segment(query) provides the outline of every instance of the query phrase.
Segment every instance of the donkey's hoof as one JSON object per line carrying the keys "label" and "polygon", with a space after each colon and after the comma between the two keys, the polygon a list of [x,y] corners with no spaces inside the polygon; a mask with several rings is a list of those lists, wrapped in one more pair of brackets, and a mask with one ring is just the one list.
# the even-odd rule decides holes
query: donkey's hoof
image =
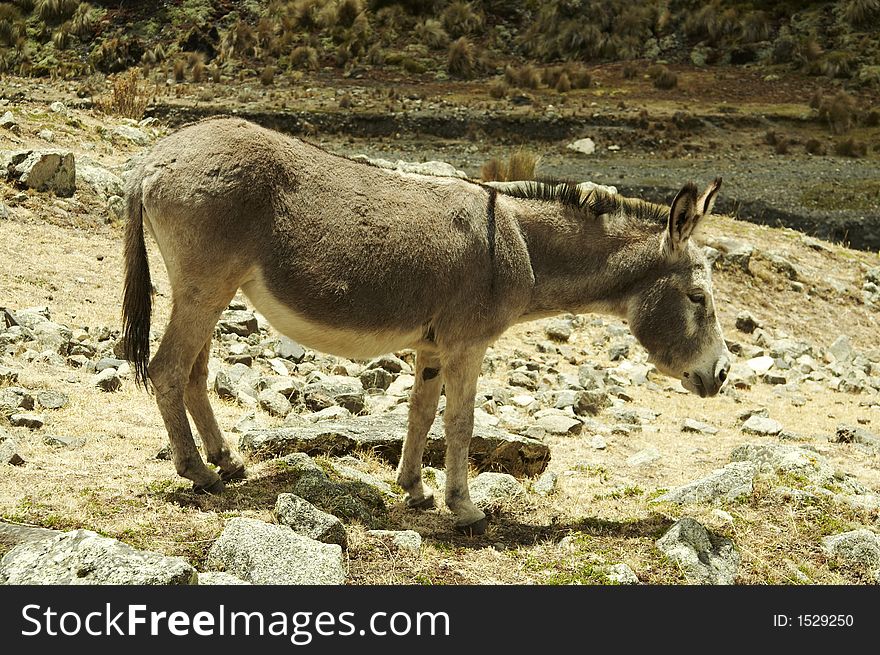
{"label": "donkey's hoof", "polygon": [[207,486],[193,484],[193,491],[197,493],[204,493],[212,495],[218,495],[222,494],[225,488],[225,482],[219,478],[214,482]]}
{"label": "donkey's hoof", "polygon": [[406,506],[411,509],[422,510],[427,510],[434,509],[436,506],[435,499],[433,494],[427,494],[419,499],[414,499],[407,495],[405,501]]}
{"label": "donkey's hoof", "polygon": [[457,531],[467,536],[478,536],[483,534],[486,532],[488,525],[488,520],[486,516],[473,523],[465,525],[456,525],[455,527]]}
{"label": "donkey's hoof", "polygon": [[247,473],[244,464],[238,468],[232,471],[225,471],[221,470],[220,475],[223,482],[239,481],[247,478]]}

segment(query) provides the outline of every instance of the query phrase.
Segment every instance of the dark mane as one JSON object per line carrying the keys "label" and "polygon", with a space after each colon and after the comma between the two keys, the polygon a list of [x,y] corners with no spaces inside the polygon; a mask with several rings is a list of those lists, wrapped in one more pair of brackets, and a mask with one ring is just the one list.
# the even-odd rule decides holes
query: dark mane
{"label": "dark mane", "polygon": [[583,196],[578,188],[578,183],[571,180],[542,179],[518,183],[515,187],[498,189],[503,195],[524,199],[558,203],[564,206],[580,210],[592,217],[596,217],[607,214],[622,214],[642,222],[666,224],[669,212],[669,207],[635,198],[630,198],[594,189]]}

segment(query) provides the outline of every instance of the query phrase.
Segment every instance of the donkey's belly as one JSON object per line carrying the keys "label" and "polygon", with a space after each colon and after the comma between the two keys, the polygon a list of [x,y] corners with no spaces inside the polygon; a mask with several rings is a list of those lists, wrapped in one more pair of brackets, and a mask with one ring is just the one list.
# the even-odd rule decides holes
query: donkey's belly
{"label": "donkey's belly", "polygon": [[422,337],[422,330],[407,331],[381,330],[358,330],[321,323],[308,319],[287,305],[279,301],[259,279],[242,285],[242,290],[258,311],[263,314],[276,330],[303,345],[322,352],[352,359],[366,359],[408,348],[415,347]]}

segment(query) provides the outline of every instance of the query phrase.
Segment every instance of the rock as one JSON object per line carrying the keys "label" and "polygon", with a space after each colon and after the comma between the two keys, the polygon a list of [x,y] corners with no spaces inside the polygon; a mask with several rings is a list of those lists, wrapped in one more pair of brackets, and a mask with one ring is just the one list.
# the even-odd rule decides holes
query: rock
{"label": "rock", "polygon": [[63,448],[74,449],[81,447],[85,444],[85,439],[81,437],[73,437],[53,435],[47,435],[43,437],[43,441],[46,445]]}
{"label": "rock", "polygon": [[739,569],[740,557],[733,544],[730,540],[713,534],[693,518],[685,517],[675,523],[656,543],[657,547],[681,568],[689,584],[733,585]]}
{"label": "rock", "polygon": [[545,471],[535,482],[532,487],[532,490],[539,495],[546,496],[554,493],[557,487],[558,480],[558,476],[555,472],[549,471]]}
{"label": "rock", "polygon": [[690,418],[686,418],[681,427],[682,432],[688,432],[712,435],[717,434],[719,430],[713,426]]}
{"label": "rock", "polygon": [[43,151],[30,151],[13,156],[13,164],[12,177],[16,179],[21,186],[43,192],[52,192],[59,197],[72,197],[75,192],[76,167],[73,153],[59,150],[45,150]]}
{"label": "rock", "polygon": [[367,365],[367,370],[380,368],[393,374],[411,374],[413,369],[404,361],[398,357],[393,355],[385,355],[372,360]]}
{"label": "rock", "polygon": [[8,387],[0,390],[0,413],[15,413],[17,409],[32,410],[35,406],[35,400],[31,394],[25,389],[21,387]]}
{"label": "rock", "polygon": [[530,391],[537,391],[537,383],[534,374],[530,374],[531,372],[515,370],[508,376],[508,380],[507,382],[509,386],[524,388]]}
{"label": "rock", "polygon": [[76,168],[77,178],[86,184],[97,194],[104,196],[124,196],[124,184],[122,179],[113,173],[99,166],[83,164]]}
{"label": "rock", "polygon": [[399,397],[408,396],[415,380],[414,376],[406,374],[400,374],[386,390],[386,395],[390,397]]}
{"label": "rock", "polygon": [[64,113],[66,110],[66,106],[61,101],[55,101],[50,104],[50,110],[55,113]]}
{"label": "rock", "polygon": [[349,466],[341,462],[348,461],[358,462],[355,457],[346,456],[332,464],[333,472],[338,476],[346,480],[351,480],[369,485],[389,497],[396,498],[397,494],[393,489],[390,484],[372,474],[363,471],[353,466]]}
{"label": "rock", "polygon": [[623,342],[612,343],[608,350],[609,361],[615,361],[624,360],[629,356],[630,348],[629,343]]}
{"label": "rock", "polygon": [[627,465],[631,467],[639,467],[652,464],[661,458],[660,452],[655,448],[647,448],[629,457],[626,461]]}
{"label": "rock", "polygon": [[413,530],[394,531],[392,530],[369,530],[367,534],[382,540],[390,540],[397,549],[415,554],[420,552],[422,541],[421,535]]}
{"label": "rock", "polygon": [[64,326],[55,323],[51,321],[41,321],[32,328],[34,335],[42,350],[48,350],[66,356],[72,335],[70,330]]}
{"label": "rock", "polygon": [[774,436],[782,432],[783,426],[778,422],[769,418],[753,415],[746,420],[741,427],[742,431],[749,434],[753,434],[761,436]]}
{"label": "rock", "polygon": [[76,530],[45,539],[21,544],[9,551],[0,561],[0,584],[19,585],[23,584],[114,585],[184,585],[197,583],[197,573],[183,558],[165,556],[155,552],[138,550],[118,541],[87,530]]}
{"label": "rock", "polygon": [[545,326],[545,333],[548,338],[554,341],[561,342],[568,342],[572,334],[572,324],[570,320],[560,319],[549,321]]}
{"label": "rock", "polygon": [[759,356],[745,361],[745,365],[756,374],[761,375],[769,371],[774,366],[774,358],[767,356]]}
{"label": "rock", "polygon": [[588,155],[594,154],[596,148],[596,144],[592,139],[587,137],[575,141],[567,145],[566,148],[573,151]]}
{"label": "rock", "polygon": [[20,544],[27,543],[49,539],[62,534],[61,531],[50,529],[13,524],[0,521],[0,551],[5,551]]}
{"label": "rock", "polygon": [[766,255],[767,259],[775,271],[784,275],[791,280],[797,280],[799,277],[799,273],[794,264],[784,257],[776,253],[767,253]]}
{"label": "rock", "polygon": [[549,434],[566,436],[575,435],[580,433],[583,425],[580,421],[570,417],[558,414],[551,414],[540,417],[536,424]]}
{"label": "rock", "polygon": [[95,364],[95,372],[98,373],[111,368],[118,370],[127,363],[124,360],[108,357],[101,357]]}
{"label": "rock", "polygon": [[824,537],[822,541],[822,546],[825,553],[839,562],[846,565],[873,568],[880,564],[880,535],[866,529],[858,529],[852,531]]}
{"label": "rock", "polygon": [[230,574],[223,572],[199,572],[197,584],[201,586],[250,585],[250,583]]}
{"label": "rock", "polygon": [[797,446],[784,444],[761,443],[763,444],[743,444],[734,449],[731,455],[731,461],[748,461],[780,473],[789,473],[803,477],[818,485],[824,485],[834,482],[838,486],[844,485],[847,481],[835,479],[834,469],[823,456],[813,451]]}
{"label": "rock", "polygon": [[68,397],[64,394],[60,392],[49,390],[37,392],[35,397],[37,402],[42,408],[51,410],[63,408],[68,404]]}
{"label": "rock", "polygon": [[589,442],[591,447],[597,450],[603,450],[607,447],[607,443],[605,439],[600,435],[594,435]]}
{"label": "rock", "polygon": [[[258,458],[276,457],[296,452],[341,456],[360,449],[371,451],[396,466],[399,460],[407,425],[406,416],[383,415],[358,417],[343,421],[322,422],[311,426],[249,431],[240,440],[240,450]],[[543,471],[550,457],[549,446],[536,440],[511,434],[500,429],[484,426],[475,426],[469,450],[471,462],[480,470],[497,470],[524,477],[538,475]],[[429,432],[424,461],[431,466],[443,466],[446,446],[441,420],[437,419]]]}
{"label": "rock", "polygon": [[478,475],[469,482],[469,489],[472,502],[481,510],[495,511],[512,502],[525,496],[526,492],[520,483],[512,476],[505,473],[485,472]]}
{"label": "rock", "polygon": [[24,460],[19,453],[19,447],[17,442],[10,438],[0,441],[0,464],[8,464],[18,466],[24,464]]}
{"label": "rock", "polygon": [[834,360],[840,362],[847,362],[852,358],[854,353],[852,345],[848,338],[844,335],[840,335],[828,349],[828,353],[833,356]]}
{"label": "rock", "polygon": [[753,490],[753,481],[758,471],[757,466],[752,462],[745,461],[731,463],[722,468],[714,470],[708,476],[671,490],[655,499],[651,502],[670,502],[679,504],[713,502],[718,500],[733,501],[744,495],[750,495]]}
{"label": "rock", "polygon": [[306,500],[293,494],[283,493],[278,495],[275,507],[275,515],[280,523],[288,526],[299,534],[321,542],[337,544],[344,549],[347,547],[347,537],[345,529],[341,521],[335,516],[319,509]]}
{"label": "rock", "polygon": [[282,336],[276,349],[276,353],[279,357],[296,362],[301,362],[305,356],[305,349],[299,344],[284,336]]}
{"label": "rock", "polygon": [[10,415],[9,420],[10,424],[15,427],[25,427],[34,430],[42,428],[45,423],[43,418],[37,414],[21,413]]}
{"label": "rock", "polygon": [[290,492],[301,497],[325,512],[347,520],[356,520],[368,526],[373,526],[386,514],[386,508],[382,493],[370,485],[357,481],[332,481],[326,472],[304,453],[294,453],[279,460],[279,464],[290,477]]}
{"label": "rock", "polygon": [[743,311],[738,313],[735,320],[735,328],[743,332],[749,334],[753,333],[760,325],[758,321],[747,311]]}
{"label": "rock", "polygon": [[55,141],[55,133],[51,130],[45,128],[40,130],[37,134],[39,138],[51,143]]}
{"label": "rock", "polygon": [[269,584],[276,585],[343,584],[345,579],[341,547],[337,544],[326,544],[298,534],[287,526],[269,524],[255,519],[238,517],[230,519],[208,553],[208,564],[221,569],[253,584]]}
{"label": "rock", "polygon": [[5,111],[0,118],[0,128],[6,129],[16,133],[20,131],[20,127],[14,117],[13,113],[10,111]]}
{"label": "rock", "polygon": [[227,310],[222,313],[217,325],[221,333],[226,334],[235,334],[242,337],[246,337],[259,331],[257,319],[253,312],[245,310]]}
{"label": "rock", "polygon": [[128,125],[120,125],[112,129],[112,135],[120,137],[129,141],[139,146],[149,145],[150,139],[146,133],[139,129]]}
{"label": "rock", "polygon": [[872,446],[876,447],[880,446],[880,437],[863,428],[841,424],[837,426],[835,436],[830,439],[834,443],[859,443],[868,446]]}
{"label": "rock", "polygon": [[338,405],[346,408],[353,414],[359,414],[365,411],[365,402],[364,389],[361,381],[357,378],[347,376],[333,375],[318,381],[307,384],[303,391],[303,396],[306,406],[312,411],[318,411],[334,405]]}
{"label": "rock", "polygon": [[754,250],[752,246],[746,243],[727,237],[719,237],[707,240],[707,244],[717,250],[721,253],[721,261],[734,265],[747,272],[749,271],[749,263]]}
{"label": "rock", "polygon": [[112,368],[106,368],[92,378],[92,384],[105,392],[114,392],[120,389],[122,385],[122,381],[118,375],[116,369]]}
{"label": "rock", "polygon": [[284,418],[292,409],[290,401],[285,396],[278,392],[267,389],[259,393],[258,400],[260,407],[271,415]]}
{"label": "rock", "polygon": [[610,582],[621,585],[635,585],[639,584],[639,579],[633,570],[626,563],[620,563],[609,566],[605,571],[605,576]]}
{"label": "rock", "polygon": [[343,407],[333,406],[309,414],[301,415],[301,417],[313,423],[321,421],[336,421],[345,420],[351,417],[352,415],[350,411]]}
{"label": "rock", "polygon": [[362,372],[359,377],[363,388],[367,390],[374,389],[386,390],[395,379],[394,374],[382,368],[368,369]]}

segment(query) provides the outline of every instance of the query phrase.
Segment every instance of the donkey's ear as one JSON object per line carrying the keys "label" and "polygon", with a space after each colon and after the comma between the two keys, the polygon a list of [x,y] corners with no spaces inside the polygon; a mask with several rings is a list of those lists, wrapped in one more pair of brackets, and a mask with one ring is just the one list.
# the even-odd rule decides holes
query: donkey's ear
{"label": "donkey's ear", "polygon": [[699,213],[703,216],[711,214],[717,194],[722,184],[722,177],[717,177],[707,188],[699,199],[697,203]]}
{"label": "donkey's ear", "polygon": [[671,255],[683,251],[701,216],[698,206],[698,190],[695,184],[689,182],[679,192],[671,204],[667,229],[664,239],[665,248]]}

